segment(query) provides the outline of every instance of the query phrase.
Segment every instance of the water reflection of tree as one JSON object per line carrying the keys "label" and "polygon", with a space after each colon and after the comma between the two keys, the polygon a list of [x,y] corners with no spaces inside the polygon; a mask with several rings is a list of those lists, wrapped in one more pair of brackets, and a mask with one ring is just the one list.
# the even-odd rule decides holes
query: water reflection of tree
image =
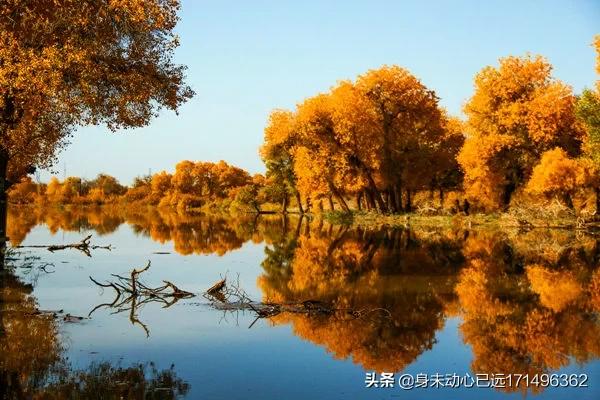
{"label": "water reflection of tree", "polygon": [[431,348],[435,342],[435,332],[443,326],[444,306],[453,302],[452,286],[457,266],[462,262],[453,232],[445,235],[432,231],[420,236],[411,231],[391,230],[366,231],[323,225],[310,227],[310,234],[297,237],[292,234],[266,248],[266,257],[262,264],[265,272],[259,279],[259,285],[263,291],[265,301],[287,302],[314,299],[329,302],[340,308],[367,309],[384,308],[390,312],[391,318],[343,320],[321,316],[309,318],[299,315],[280,315],[271,320],[276,324],[291,323],[295,334],[325,347],[337,358],[351,358],[365,368],[390,371],[401,370],[423,352]]}
{"label": "water reflection of tree", "polygon": [[99,207],[67,207],[63,208],[49,207],[11,207],[8,211],[8,224],[7,231],[12,245],[17,246],[21,244],[32,229],[37,225],[43,224],[47,226],[50,232],[54,234],[60,230],[71,232],[79,232],[92,230],[98,235],[103,235],[112,233],[125,221],[123,215],[116,209],[106,209]]}
{"label": "water reflection of tree", "polygon": [[280,237],[265,249],[266,257],[262,264],[264,272],[259,281],[265,301],[298,301],[313,299],[331,302],[340,307],[367,308],[383,307],[391,312],[392,320],[362,321],[341,321],[325,317],[309,318],[299,315],[280,315],[271,320],[276,324],[291,324],[297,335],[327,348],[336,358],[352,358],[366,369],[385,370],[401,370],[434,344],[436,331],[442,327],[445,316],[457,314],[462,318],[461,330],[464,341],[473,348],[472,371],[484,373],[538,373],[554,371],[574,360],[581,363],[600,357],[600,326],[597,316],[600,309],[600,246],[594,237],[559,230],[521,232],[429,230],[365,230],[314,224],[304,228]]}
{"label": "water reflection of tree", "polygon": [[465,342],[471,345],[474,355],[472,365],[473,371],[485,373],[546,373],[568,365],[572,358],[580,364],[600,356],[600,325],[597,318],[598,275],[598,241],[588,238],[576,238],[571,231],[538,231],[520,235],[512,240],[508,235],[497,232],[471,235],[465,244],[464,252],[467,262],[460,275],[456,289],[463,312],[461,329]]}
{"label": "water reflection of tree", "polygon": [[2,272],[0,281],[0,399],[7,399],[15,397],[28,392],[27,387],[36,386],[47,378],[50,366],[58,362],[61,349],[60,342],[58,338],[58,328],[53,317],[46,315],[37,315],[37,304],[31,295],[32,287],[24,283],[8,272]]}
{"label": "water reflection of tree", "polygon": [[130,210],[110,211],[107,207],[101,211],[73,211],[64,215],[36,213],[13,214],[11,239],[18,241],[40,220],[57,229],[77,229],[95,227],[105,232],[122,222],[132,225],[135,231],[159,242],[173,241],[176,251],[186,254],[222,254],[240,247],[247,241],[266,243],[263,273],[259,278],[264,301],[289,301],[320,300],[341,308],[365,309],[384,308],[391,312],[391,318],[343,321],[325,317],[282,314],[271,319],[276,324],[291,324],[297,335],[327,348],[337,358],[351,358],[367,369],[401,370],[435,343],[435,335],[448,315],[458,315],[462,320],[460,328],[464,342],[473,349],[472,371],[486,373],[534,373],[554,371],[572,361],[583,362],[600,357],[600,267],[600,247],[596,238],[564,230],[534,230],[527,232],[482,230],[456,231],[450,228],[405,230],[381,229],[366,230],[330,225],[319,220],[275,217],[268,218],[187,216],[162,210]]}
{"label": "water reflection of tree", "polygon": [[265,241],[265,234],[279,228],[285,223],[278,217],[271,218],[262,216],[258,220],[255,216],[243,215],[234,218],[210,215],[180,214],[168,209],[146,208],[137,209],[124,207],[109,206],[105,207],[67,207],[63,208],[49,207],[14,207],[9,210],[8,232],[13,246],[20,245],[34,226],[44,223],[53,234],[59,230],[77,232],[93,230],[98,235],[113,233],[121,224],[128,223],[135,233],[148,237],[160,243],[173,242],[175,251],[181,254],[216,254],[221,255],[239,248],[247,241],[258,243]]}
{"label": "water reflection of tree", "polygon": [[176,252],[184,255],[195,254],[215,254],[222,255],[232,250],[240,248],[246,241],[250,240],[250,234],[244,232],[241,228],[241,224],[239,220],[214,216],[184,215],[164,210],[152,210],[154,211],[135,214],[128,214],[126,218],[128,223],[132,225],[135,231],[149,237],[153,240],[162,243],[172,241]]}
{"label": "water reflection of tree", "polygon": [[73,369],[65,356],[59,332],[59,322],[51,315],[39,311],[30,285],[24,283],[8,271],[0,274],[0,399],[71,399],[75,398],[94,399],[174,399],[186,395],[189,390],[189,385],[176,375],[173,367],[160,371],[152,364],[127,367],[116,366],[107,362],[91,364],[88,368],[81,370]]}

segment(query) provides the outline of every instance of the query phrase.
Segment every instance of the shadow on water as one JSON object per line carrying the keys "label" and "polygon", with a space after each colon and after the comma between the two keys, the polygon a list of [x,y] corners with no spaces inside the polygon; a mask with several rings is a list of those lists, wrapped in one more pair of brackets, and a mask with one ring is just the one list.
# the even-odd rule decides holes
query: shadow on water
{"label": "shadow on water", "polygon": [[[424,353],[436,346],[436,336],[450,316],[460,319],[459,329],[464,344],[472,349],[471,369],[474,373],[535,374],[553,372],[572,363],[582,364],[600,358],[600,245],[596,236],[565,230],[502,231],[453,228],[394,229],[388,228],[363,229],[332,225],[322,221],[275,216],[234,218],[191,216],[156,210],[141,212],[92,209],[15,211],[9,214],[9,233],[14,245],[19,244],[34,226],[45,223],[51,231],[64,230],[77,231],[92,230],[101,235],[115,231],[122,224],[129,224],[136,233],[161,243],[172,241],[176,252],[183,254],[224,254],[239,248],[246,242],[264,243],[264,257],[257,281],[265,303],[288,303],[319,300],[338,308],[388,310],[390,318],[347,320],[330,316],[283,313],[268,318],[273,325],[290,325],[295,335],[324,348],[336,359],[350,359],[367,371],[402,371]],[[30,318],[11,310],[10,295],[30,313],[35,309],[35,301],[15,277],[4,281],[2,312],[4,330],[0,339],[2,382],[21,382],[3,387],[13,388],[21,385],[22,390],[54,390],[50,372],[61,358],[54,320]],[[69,372],[66,379],[81,379],[98,373],[130,375],[129,370],[96,364],[86,371]],[[156,378],[170,373],[171,391],[184,384],[170,371],[154,373]],[[542,387],[513,386],[505,391],[541,391]],[[147,390],[158,385],[146,380],[139,383]]]}

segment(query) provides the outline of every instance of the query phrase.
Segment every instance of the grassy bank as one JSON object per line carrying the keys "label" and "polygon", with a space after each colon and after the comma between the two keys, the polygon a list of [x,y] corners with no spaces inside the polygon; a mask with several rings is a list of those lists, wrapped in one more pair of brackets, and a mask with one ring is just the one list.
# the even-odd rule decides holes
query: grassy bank
{"label": "grassy bank", "polygon": [[372,212],[362,212],[354,211],[349,213],[337,212],[323,213],[323,218],[332,223],[342,224],[363,227],[379,227],[383,226],[400,227],[417,227],[470,228],[475,227],[495,229],[505,229],[512,228],[523,229],[544,228],[600,230],[600,222],[592,216],[578,216],[568,211],[563,210],[519,209],[514,209],[509,212],[484,214],[480,213],[467,215],[463,214],[430,214],[410,213],[385,215]]}

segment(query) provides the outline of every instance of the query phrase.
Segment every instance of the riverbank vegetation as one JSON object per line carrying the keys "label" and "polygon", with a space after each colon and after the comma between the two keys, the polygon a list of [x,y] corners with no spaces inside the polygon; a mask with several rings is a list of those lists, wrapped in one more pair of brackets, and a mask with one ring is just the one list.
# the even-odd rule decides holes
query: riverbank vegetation
{"label": "riverbank vegetation", "polygon": [[[579,95],[574,94],[572,88],[554,77],[550,63],[542,56],[500,58],[498,66],[486,66],[474,78],[474,95],[464,105],[465,120],[450,116],[440,105],[438,96],[405,68],[388,66],[366,72],[352,81],[341,81],[327,92],[305,99],[292,110],[275,110],[270,115],[260,153],[266,167],[266,174],[253,174],[224,162],[180,161],[174,170],[137,178],[129,188],[113,177],[102,174],[90,181],[72,176],[61,181],[54,177],[47,184],[35,183],[27,176],[10,188],[10,201],[19,204],[31,203],[100,205],[105,204],[134,204],[173,208],[178,211],[275,213],[325,213],[342,212],[366,221],[372,219],[401,222],[390,215],[438,216],[500,213],[522,224],[535,217],[539,220],[549,219],[585,222],[595,220],[600,212],[600,81]],[[600,75],[600,36],[594,42],[598,53],[597,70]],[[541,221],[535,225],[554,225]]]}

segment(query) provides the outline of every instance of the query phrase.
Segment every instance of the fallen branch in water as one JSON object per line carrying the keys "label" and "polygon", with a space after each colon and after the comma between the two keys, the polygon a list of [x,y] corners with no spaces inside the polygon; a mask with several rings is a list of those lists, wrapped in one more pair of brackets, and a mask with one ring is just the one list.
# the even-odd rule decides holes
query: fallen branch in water
{"label": "fallen branch in water", "polygon": [[51,252],[68,249],[74,249],[83,252],[86,256],[91,257],[91,250],[100,249],[105,249],[110,251],[112,249],[111,245],[102,246],[96,245],[91,245],[90,242],[92,235],[89,235],[80,242],[71,244],[61,245],[35,245],[21,246],[17,246],[17,248],[45,248]]}
{"label": "fallen branch in water", "polygon": [[250,324],[249,329],[260,319],[265,318],[270,318],[283,313],[303,314],[309,316],[321,316],[351,319],[363,318],[369,315],[378,314],[386,318],[390,318],[392,314],[386,309],[382,308],[364,309],[340,308],[322,301],[316,300],[307,300],[299,302],[273,303],[275,302],[256,302],[251,300],[244,290],[239,287],[239,277],[237,283],[228,285],[226,278],[216,283],[204,293],[204,297],[210,301],[210,305],[214,308],[225,312],[246,311],[253,312],[256,316],[255,320]]}
{"label": "fallen branch in water", "polygon": [[98,286],[102,288],[112,288],[115,292],[115,299],[110,303],[106,303],[100,304],[93,308],[88,315],[89,317],[97,310],[103,307],[115,309],[114,314],[128,311],[132,324],[139,324],[149,337],[149,331],[147,326],[138,319],[136,312],[142,306],[149,303],[159,303],[163,304],[163,308],[167,308],[171,306],[181,299],[195,297],[195,294],[181,289],[169,281],[163,280],[164,285],[154,288],[148,286],[139,279],[139,276],[150,268],[151,263],[149,260],[145,267],[138,270],[132,269],[129,277],[114,274],[110,274],[118,280],[104,283],[100,283],[90,276],[89,279]]}
{"label": "fallen branch in water", "polygon": [[[321,316],[329,318],[348,319],[356,319],[371,316],[390,318],[391,316],[388,310],[382,308],[364,309],[341,308],[325,302],[316,300],[308,300],[297,302],[276,303],[272,302],[254,302],[240,286],[238,277],[238,282],[228,285],[227,278],[221,279],[204,292],[204,297],[210,301],[208,305],[217,310],[228,312],[249,311],[256,316],[255,320],[250,324],[249,329],[261,318],[270,318],[283,313],[303,314],[309,317]],[[180,300],[195,297],[195,294],[181,289],[171,282],[163,280],[164,285],[155,288],[150,287],[138,278],[151,267],[150,260],[142,269],[133,269],[128,276],[110,274],[117,280],[102,283],[89,276],[90,280],[99,287],[114,289],[115,297],[112,302],[100,304],[93,308],[88,315],[89,318],[97,310],[104,307],[115,310],[111,314],[129,312],[129,318],[132,324],[141,326],[149,337],[149,331],[148,326],[138,319],[137,313],[138,309],[147,303],[158,303],[163,304],[163,308],[168,308]]]}

